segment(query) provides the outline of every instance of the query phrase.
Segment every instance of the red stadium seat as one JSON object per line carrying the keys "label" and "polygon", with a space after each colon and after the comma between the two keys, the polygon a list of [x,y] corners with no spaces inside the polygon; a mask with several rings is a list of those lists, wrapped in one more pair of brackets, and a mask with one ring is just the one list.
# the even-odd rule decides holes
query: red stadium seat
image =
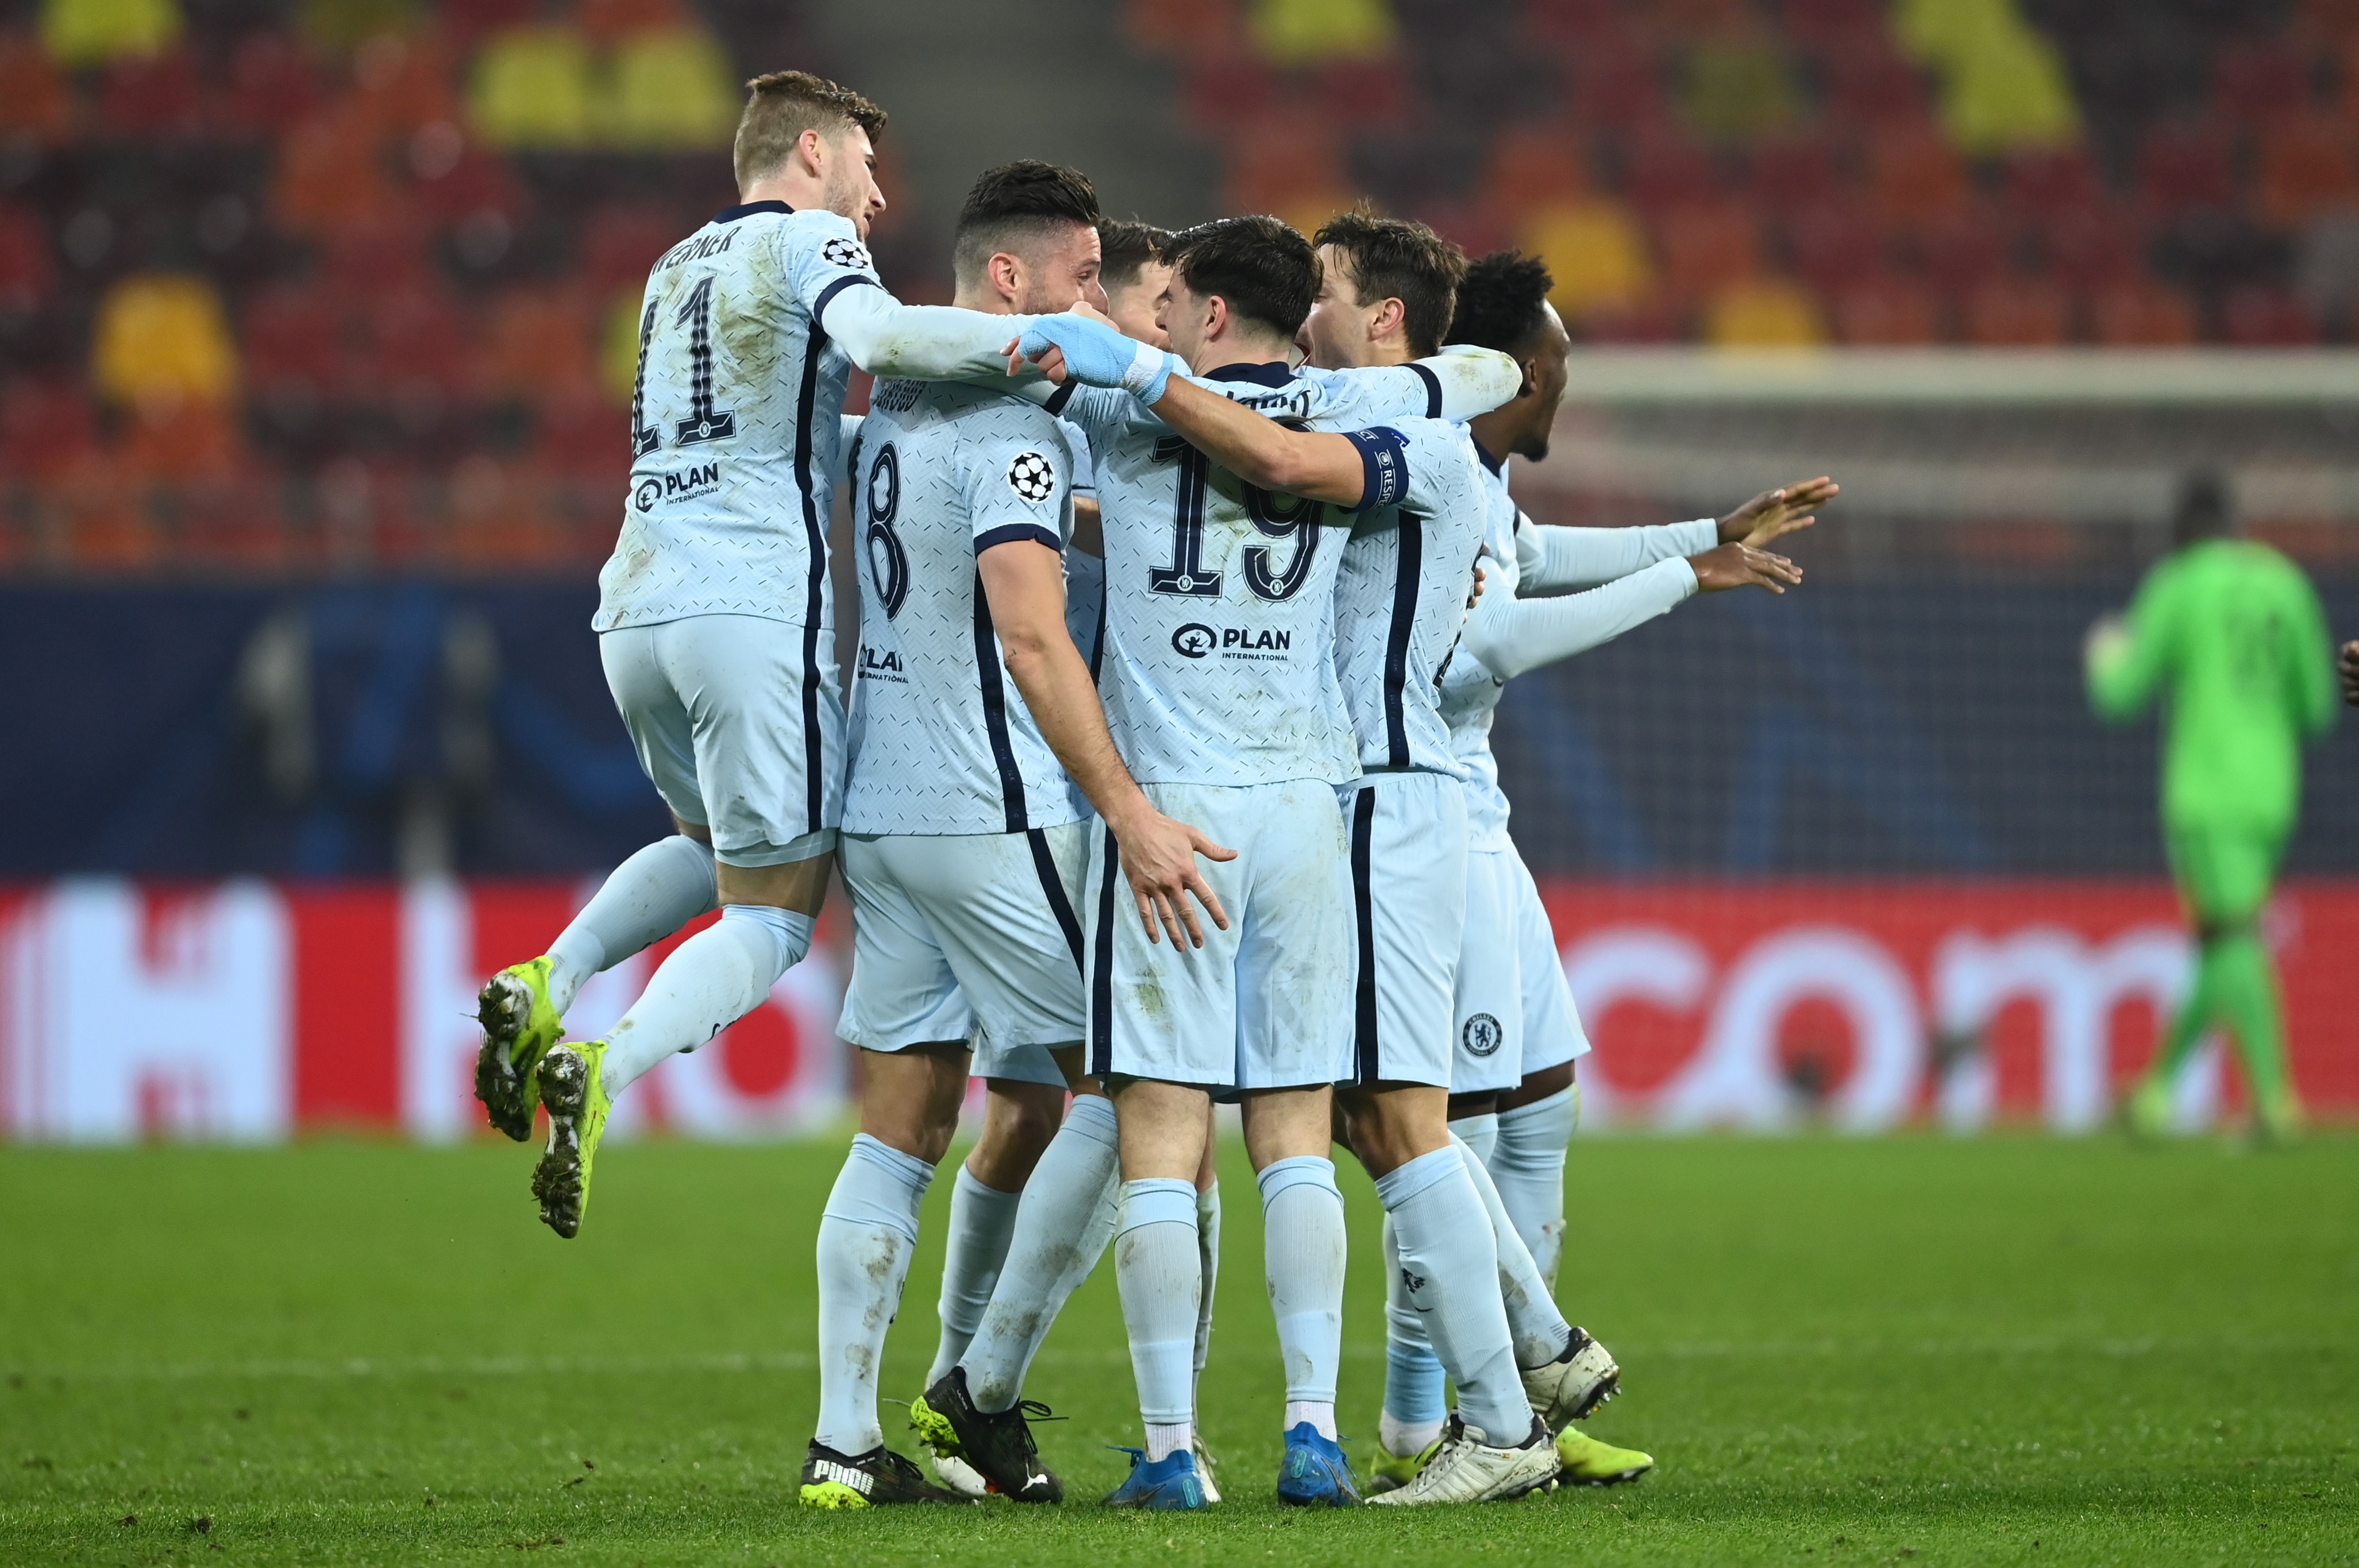
{"label": "red stadium seat", "polygon": [[1394,59],[1334,59],[1321,64],[1313,78],[1311,95],[1321,115],[1340,127],[1400,124],[1409,120],[1416,109],[1418,96],[1400,62]]}
{"label": "red stadium seat", "polygon": [[1888,275],[1857,284],[1843,291],[1834,301],[1834,322],[1838,341],[1857,346],[1908,346],[1930,344],[1940,341],[1940,312],[1936,297],[1919,281]]}
{"label": "red stadium seat", "polygon": [[356,222],[364,223],[385,209],[392,191],[383,170],[377,129],[367,118],[342,105],[306,121],[295,130],[281,147],[272,200],[273,214],[281,226],[296,233],[319,236]]}
{"label": "red stadium seat", "polygon": [[2014,260],[2015,232],[2000,215],[1984,206],[1963,210],[1919,227],[1913,241],[1923,275],[1941,291],[1963,297],[2008,273]]}
{"label": "red stadium seat", "polygon": [[348,223],[331,236],[325,259],[325,279],[333,287],[353,296],[365,296],[407,287],[421,280],[428,269],[427,250],[431,232],[412,209],[390,199],[364,220]]}
{"label": "red stadium seat", "polygon": [[1842,160],[1836,143],[1825,135],[1805,133],[1766,139],[1748,148],[1745,185],[1750,193],[1785,208],[1801,208],[1835,198],[1843,182]]}
{"label": "red stadium seat", "polygon": [[40,140],[60,140],[71,132],[74,117],[73,92],[65,75],[37,42],[20,34],[0,30],[0,135],[29,136]]}
{"label": "red stadium seat", "polygon": [[1232,142],[1225,196],[1230,211],[1255,212],[1289,212],[1308,199],[1325,199],[1347,186],[1341,150],[1332,124],[1324,116],[1297,108],[1253,120]]}
{"label": "red stadium seat", "polygon": [[2071,331],[2071,302],[2066,291],[2052,280],[2010,272],[1984,283],[1967,297],[1962,316],[1965,340],[1979,346],[2057,346],[2065,341]]}
{"label": "red stadium seat", "polygon": [[1754,210],[1741,202],[1723,201],[1685,206],[1665,211],[1653,224],[1664,287],[1676,300],[1697,300],[1723,287],[1752,276],[1759,269],[1760,226]]}
{"label": "red stadium seat", "polygon": [[2223,302],[2222,315],[2227,341],[2235,345],[2257,347],[2303,347],[2315,345],[2320,340],[2319,323],[2303,300],[2287,289],[2266,286],[2254,286],[2232,290]]}
{"label": "red stadium seat", "polygon": [[231,53],[227,84],[220,109],[225,128],[255,136],[277,136],[289,133],[313,113],[325,92],[318,61],[299,40],[283,33],[260,29],[243,38]]}
{"label": "red stadium seat", "polygon": [[2181,290],[2149,279],[2136,278],[2094,292],[2090,298],[2090,319],[2096,342],[2105,347],[2178,347],[2193,343],[2197,335],[2197,318],[2192,303]]}
{"label": "red stadium seat", "polygon": [[28,316],[46,305],[56,281],[52,245],[47,226],[34,214],[14,205],[0,205],[0,319]]}
{"label": "red stadium seat", "polygon": [[1570,111],[1584,123],[1596,127],[1625,127],[1662,123],[1669,113],[1669,97],[1658,61],[1649,52],[1605,47],[1587,51],[1577,48],[1565,60]]}
{"label": "red stadium seat", "polygon": [[167,508],[170,518],[169,552],[174,565],[197,568],[246,572],[277,572],[296,566],[295,543],[285,510],[282,480],[268,474],[237,479],[190,482],[173,487]]}
{"label": "red stadium seat", "polygon": [[237,473],[245,455],[234,405],[186,398],[171,402],[154,402],[135,406],[125,422],[117,456],[128,472],[142,479],[166,481],[227,480]]}
{"label": "red stadium seat", "polygon": [[354,302],[355,351],[347,367],[346,395],[354,401],[400,404],[422,412],[467,398],[472,384],[472,336],[465,319],[448,289],[422,282]]}
{"label": "red stadium seat", "polygon": [[1130,38],[1142,48],[1189,59],[1224,53],[1237,46],[1241,34],[1238,0],[1130,0],[1125,8],[1125,28]]}
{"label": "red stadium seat", "polygon": [[1515,125],[1501,133],[1493,146],[1485,189],[1490,202],[1510,211],[1520,211],[1576,199],[1588,191],[1591,180],[1584,137],[1571,127],[1559,123]]}
{"label": "red stadium seat", "polygon": [[465,138],[447,122],[438,122],[414,133],[410,140],[411,189],[420,211],[428,217],[442,223],[456,222],[479,213],[497,212],[513,226],[520,223],[528,207],[525,192],[505,158],[494,150]]}
{"label": "red stadium seat", "polygon": [[605,43],[634,33],[679,26],[687,12],[681,0],[581,0],[577,15],[579,23],[587,34]]}
{"label": "red stadium seat", "polygon": [[2359,158],[2354,158],[2354,148],[2359,146],[2359,128],[2340,116],[2314,113],[2283,118],[2264,128],[2258,139],[2258,206],[2263,216],[2276,225],[2299,225],[2323,208],[2359,205]]}
{"label": "red stadium seat", "polygon": [[582,295],[571,289],[541,287],[510,289],[494,304],[484,325],[479,364],[480,382],[487,395],[534,401],[596,394],[592,346],[597,320]]}
{"label": "red stadium seat", "polygon": [[2280,37],[2263,37],[2230,45],[2219,54],[2213,73],[2212,103],[2222,114],[2235,122],[2261,123],[2310,111],[2315,101],[2315,79],[2310,58]]}
{"label": "red stadium seat", "polygon": [[1906,225],[1919,225],[1952,216],[1964,209],[1968,185],[1962,162],[1947,141],[1930,130],[1881,135],[1871,144],[1869,188],[1875,209],[1888,220]]}
{"label": "red stadium seat", "polygon": [[1623,189],[1633,204],[1650,210],[1693,203],[1713,198],[1719,188],[1719,172],[1711,150],[1685,132],[1664,124],[1642,129],[1623,144]]}
{"label": "red stadium seat", "polygon": [[97,421],[93,402],[81,383],[61,378],[19,377],[0,384],[0,472],[52,482],[82,467],[97,449]]}
{"label": "red stadium seat", "polygon": [[1882,276],[1887,265],[1887,245],[1882,230],[1864,216],[1855,202],[1832,199],[1803,208],[1788,217],[1783,224],[1788,250],[1795,273],[1823,296],[1835,296],[1851,287]]}
{"label": "red stadium seat", "polygon": [[383,132],[406,134],[438,121],[457,123],[461,116],[453,89],[453,65],[446,41],[432,29],[420,29],[404,34],[380,34],[364,43],[353,54],[354,103],[362,114]]}
{"label": "red stadium seat", "polygon": [[97,124],[107,136],[125,139],[190,139],[206,132],[208,118],[205,93],[193,59],[187,49],[180,49],[157,55],[127,55],[112,61],[104,70],[98,97]]}
{"label": "red stadium seat", "polygon": [[2025,149],[2006,158],[2004,189],[2009,203],[2018,211],[2049,222],[2089,209],[2104,199],[2104,189],[2085,151],[2075,147]]}
{"label": "red stadium seat", "polygon": [[342,367],[344,322],[337,295],[315,283],[278,284],[258,294],[246,307],[241,325],[240,342],[251,387],[264,397],[306,403],[325,399],[334,392]]}
{"label": "red stadium seat", "polygon": [[1279,104],[1281,94],[1277,73],[1256,57],[1239,48],[1223,53],[1199,57],[1187,70],[1181,94],[1182,108],[1190,124],[1208,134],[1218,135],[1240,122],[1261,118]]}
{"label": "red stadium seat", "polygon": [[1864,127],[1918,124],[1930,128],[1931,96],[1926,75],[1897,52],[1887,32],[1880,28],[1863,32],[1827,48],[1820,59],[1825,105],[1837,119]]}
{"label": "red stadium seat", "polygon": [[2147,134],[2139,157],[2138,189],[2141,198],[2156,212],[2168,215],[2199,208],[2224,208],[2235,205],[2236,189],[2231,141],[2223,125],[2207,118],[2158,124]]}
{"label": "red stadium seat", "polygon": [[1785,0],[1777,13],[1782,30],[1799,42],[1818,47],[1839,47],[1854,39],[1879,35],[1886,26],[1886,7],[1881,0]]}
{"label": "red stadium seat", "polygon": [[2040,244],[2051,271],[2069,287],[2086,291],[2099,291],[2144,277],[2144,238],[2135,214],[2117,204],[2108,203],[2061,214],[2039,230]]}

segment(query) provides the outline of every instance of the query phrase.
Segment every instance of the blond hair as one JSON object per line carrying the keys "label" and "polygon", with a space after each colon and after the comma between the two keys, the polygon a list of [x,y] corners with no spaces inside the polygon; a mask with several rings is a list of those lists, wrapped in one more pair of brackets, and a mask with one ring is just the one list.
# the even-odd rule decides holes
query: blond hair
{"label": "blond hair", "polygon": [[734,145],[734,173],[741,189],[786,163],[805,130],[816,130],[829,138],[854,125],[867,132],[872,140],[880,135],[887,118],[886,112],[858,92],[810,73],[788,70],[756,76],[746,83],[749,98],[738,124]]}

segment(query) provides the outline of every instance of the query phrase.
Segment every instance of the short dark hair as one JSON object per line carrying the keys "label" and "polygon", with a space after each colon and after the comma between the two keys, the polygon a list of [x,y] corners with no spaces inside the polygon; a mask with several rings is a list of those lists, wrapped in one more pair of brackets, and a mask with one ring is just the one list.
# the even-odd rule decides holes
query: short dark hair
{"label": "short dark hair", "polygon": [[2219,470],[2198,469],[2186,474],[2181,481],[2172,519],[2172,534],[2175,546],[2184,546],[2234,533],[2234,511],[2228,480]]}
{"label": "short dark hair", "polygon": [[1147,265],[1162,258],[1173,237],[1171,232],[1145,222],[1101,218],[1098,223],[1102,252],[1101,281],[1109,287],[1127,287],[1137,282]]}
{"label": "short dark hair", "polygon": [[1455,312],[1447,341],[1516,353],[1534,347],[1545,327],[1547,301],[1553,288],[1553,279],[1542,259],[1510,250],[1490,254],[1470,264],[1457,289]]}
{"label": "short dark hair", "polygon": [[809,72],[788,70],[760,74],[745,83],[749,95],[734,140],[734,171],[741,188],[784,164],[804,130],[815,129],[829,137],[855,125],[867,132],[872,140],[880,136],[888,117],[884,110],[856,92]]}
{"label": "short dark hair", "polygon": [[962,281],[977,276],[991,256],[1071,225],[1096,228],[1100,219],[1099,200],[1091,181],[1077,170],[1033,159],[1023,159],[984,171],[971,189],[957,219],[953,245],[953,270]]}
{"label": "short dark hair", "polygon": [[1317,293],[1319,265],[1315,250],[1300,232],[1274,216],[1254,215],[1209,221],[1174,234],[1162,257],[1193,294],[1224,298],[1233,314],[1292,338],[1309,313]]}
{"label": "short dark hair", "polygon": [[1386,298],[1400,298],[1404,308],[1404,331],[1410,352],[1421,356],[1437,352],[1451,320],[1456,291],[1468,265],[1463,254],[1428,225],[1409,220],[1383,217],[1364,203],[1328,220],[1313,237],[1314,247],[1333,246],[1345,261],[1357,296],[1363,305]]}

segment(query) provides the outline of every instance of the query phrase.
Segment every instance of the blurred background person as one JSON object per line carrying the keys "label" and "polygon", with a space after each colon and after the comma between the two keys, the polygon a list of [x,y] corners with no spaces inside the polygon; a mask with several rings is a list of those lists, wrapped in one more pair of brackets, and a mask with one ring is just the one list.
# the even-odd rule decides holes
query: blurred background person
{"label": "blurred background person", "polygon": [[2199,470],[2184,480],[2173,524],[2174,549],[2145,577],[2125,617],[2103,617],[2091,629],[2084,649],[2089,699],[2105,720],[2126,723],[2159,698],[2168,704],[2160,806],[2168,858],[2201,951],[2193,986],[2126,1107],[2130,1128],[2147,1137],[2167,1130],[2172,1087],[2199,1039],[2214,1022],[2228,1026],[2244,1063],[2258,1134],[2275,1141],[2296,1136],[2303,1118],[2287,1067],[2277,977],[2257,924],[2299,807],[2301,745],[2332,727],[2333,690],[2323,614],[2309,579],[2278,550],[2237,535],[2232,500],[2221,475]]}

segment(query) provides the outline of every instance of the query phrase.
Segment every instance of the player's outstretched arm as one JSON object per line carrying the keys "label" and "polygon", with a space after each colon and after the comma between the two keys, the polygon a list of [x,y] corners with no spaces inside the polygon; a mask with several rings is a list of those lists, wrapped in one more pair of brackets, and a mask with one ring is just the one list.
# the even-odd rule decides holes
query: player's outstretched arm
{"label": "player's outstretched arm", "polygon": [[1668,611],[1694,593],[1757,585],[1782,593],[1786,585],[1799,583],[1801,571],[1786,558],[1734,543],[1686,557],[1672,557],[1582,592],[1527,600],[1505,589],[1483,595],[1469,611],[1462,645],[1495,677],[1505,680],[1598,646]]}
{"label": "player's outstretched arm", "polygon": [[1114,834],[1149,942],[1158,940],[1158,923],[1175,946],[1203,946],[1202,933],[1190,897],[1222,930],[1229,925],[1224,910],[1196,863],[1198,854],[1222,862],[1236,857],[1193,827],[1159,814],[1131,778],[1112,740],[1088,669],[1071,641],[1065,622],[1061,564],[1057,551],[1031,539],[1017,539],[992,546],[978,555],[978,573],[1006,665],[1045,740]]}
{"label": "player's outstretched arm", "polygon": [[1810,526],[1815,522],[1814,512],[1839,494],[1841,487],[1826,475],[1762,492],[1718,520],[1718,534],[1722,543],[1740,543],[1764,549],[1786,535]]}
{"label": "player's outstretched arm", "polygon": [[875,375],[929,380],[999,380],[1004,386],[1007,365],[1000,349],[1012,330],[1021,330],[1033,318],[996,315],[953,307],[904,305],[881,287],[863,281],[864,286],[841,289],[822,298],[819,323],[859,368]]}

